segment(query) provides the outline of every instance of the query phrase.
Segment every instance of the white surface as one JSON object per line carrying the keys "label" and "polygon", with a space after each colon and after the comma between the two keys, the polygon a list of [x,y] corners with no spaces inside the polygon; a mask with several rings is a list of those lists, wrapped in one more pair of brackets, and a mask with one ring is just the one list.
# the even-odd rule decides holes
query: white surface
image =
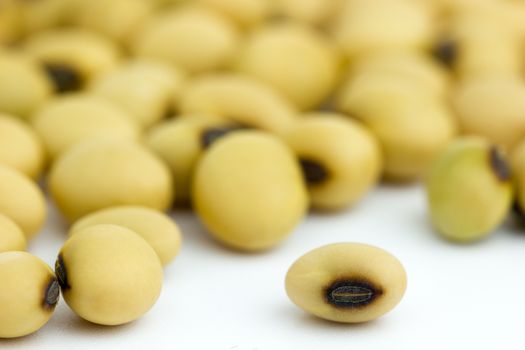
{"label": "white surface", "polygon": [[[313,214],[279,247],[263,254],[247,255],[226,250],[211,240],[191,213],[178,213],[174,216],[185,232],[182,253],[165,271],[164,289],[158,302],[148,314],[136,322],[121,327],[101,327],[82,321],[71,312],[62,300],[50,322],[37,333],[21,339],[0,341],[0,349],[214,349],[256,350],[301,349],[456,349],[524,348],[522,338],[525,314],[525,229],[510,222],[488,239],[476,244],[467,246],[455,245],[442,240],[433,233],[426,220],[423,191],[417,187],[382,187],[370,195],[357,207],[337,214]],[[284,276],[292,262],[307,251],[325,244],[340,241],[366,242],[384,248],[398,257],[407,269],[409,282],[407,292],[399,306],[380,320],[361,325],[342,325],[319,320],[295,307],[288,299],[284,290]],[[52,264],[65,236],[63,225],[53,212],[46,229],[31,243],[30,250]]]}

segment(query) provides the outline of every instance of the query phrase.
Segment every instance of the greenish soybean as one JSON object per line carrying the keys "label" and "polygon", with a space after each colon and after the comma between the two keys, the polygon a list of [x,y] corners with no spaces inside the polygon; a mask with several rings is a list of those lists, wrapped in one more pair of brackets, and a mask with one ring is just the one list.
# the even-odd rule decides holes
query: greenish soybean
{"label": "greenish soybean", "polygon": [[512,201],[513,195],[510,167],[504,154],[497,148],[484,139],[471,137],[456,140],[438,157],[432,166],[426,180],[425,185],[427,196],[428,208],[433,225],[442,236],[452,241],[467,242],[478,240],[485,237],[495,230],[504,220],[509,210]]}

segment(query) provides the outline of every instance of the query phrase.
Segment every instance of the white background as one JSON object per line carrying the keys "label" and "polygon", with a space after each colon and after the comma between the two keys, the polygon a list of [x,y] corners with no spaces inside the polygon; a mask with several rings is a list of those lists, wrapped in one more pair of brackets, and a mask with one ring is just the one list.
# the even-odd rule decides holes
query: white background
{"label": "white background", "polygon": [[[213,241],[190,212],[173,214],[184,233],[183,250],[175,261],[165,269],[165,282],[162,294],[153,309],[138,321],[120,327],[101,327],[81,320],[70,311],[62,300],[50,322],[38,332],[25,338],[0,341],[0,349],[232,349],[240,350],[319,349],[487,349],[495,348],[524,349],[525,317],[525,229],[512,220],[486,240],[472,245],[457,245],[444,241],[434,234],[426,219],[424,195],[420,187],[380,187],[356,207],[343,212],[332,214],[311,214],[283,244],[271,251],[262,254],[250,255],[229,251]],[[306,314],[289,301],[284,290],[284,279],[287,269],[295,259],[310,250],[325,244],[343,241],[365,242],[384,248],[398,257],[406,268],[409,282],[405,297],[395,310],[376,321],[359,325],[343,325],[320,320]],[[65,227],[56,213],[52,213],[46,228],[31,244],[30,250],[52,265],[65,236]]]}

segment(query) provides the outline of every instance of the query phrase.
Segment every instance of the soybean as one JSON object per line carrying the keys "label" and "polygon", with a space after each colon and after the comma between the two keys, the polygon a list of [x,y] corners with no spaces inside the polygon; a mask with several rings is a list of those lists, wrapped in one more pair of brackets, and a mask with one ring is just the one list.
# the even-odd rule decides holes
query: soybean
{"label": "soybean", "polygon": [[34,130],[17,118],[10,115],[0,113],[0,163],[11,167],[19,171],[32,178],[37,178],[41,173],[45,164],[46,156],[43,145],[39,137]]}
{"label": "soybean", "polygon": [[371,132],[359,123],[336,113],[319,112],[306,115],[295,123],[284,136],[285,140],[300,160],[305,178],[307,182],[312,206],[321,209],[339,209],[354,204],[376,184],[381,174],[382,166],[382,156],[379,144]]}
{"label": "soybean", "polygon": [[25,251],[27,244],[26,239],[24,234],[20,227],[8,217],[0,213],[0,253],[4,252],[13,251]]}
{"label": "soybean", "polygon": [[117,205],[140,205],[159,210],[165,210],[171,205],[174,195],[174,190],[169,170],[165,164],[150,151],[144,147],[131,141],[96,139],[81,143],[69,150],[53,164],[49,176],[49,186],[51,194],[61,212],[68,220],[73,221],[92,212]]}
{"label": "soybean", "polygon": [[13,220],[23,231],[28,240],[35,236],[41,229],[45,221],[47,214],[46,202],[43,194],[39,187],[29,178],[25,175],[7,166],[0,165],[0,213],[4,214]]}
{"label": "soybean", "polygon": [[5,252],[0,254],[0,278],[2,285],[0,292],[0,307],[2,311],[0,315],[0,338],[11,338],[24,336],[35,332],[47,323],[52,315],[60,295],[60,289],[56,278],[50,267],[40,259],[26,252]]}
{"label": "soybean", "polygon": [[382,249],[369,245],[357,243],[336,243],[317,248],[307,253],[294,262],[286,274],[286,291],[290,299],[299,307],[309,313],[327,320],[345,323],[357,323],[370,321],[382,316],[396,306],[401,300],[406,289],[407,281],[406,273],[400,261],[392,255]]}
{"label": "soybean", "polygon": [[427,196],[429,214],[435,228],[442,236],[450,240],[460,242],[470,242],[484,238],[496,229],[504,220],[510,208],[513,196],[510,167],[505,156],[498,148],[482,138],[473,137],[460,139],[452,143],[436,160],[429,172],[425,185]]}
{"label": "soybean", "polygon": [[146,241],[137,234],[126,228],[114,225],[94,225],[81,230],[69,238],[60,251],[55,266],[55,270],[62,292],[65,301],[77,315],[91,322],[104,325],[118,325],[130,322],[140,317],[154,305],[159,296],[161,290],[163,277],[162,266],[156,253]]}
{"label": "soybean", "polygon": [[193,184],[192,202],[198,215],[215,239],[232,248],[248,251],[258,251],[268,249],[276,245],[292,232],[306,213],[308,205],[308,197],[298,162],[292,153],[283,142],[271,135],[255,131],[240,131],[221,138],[205,153],[197,167]]}
{"label": "soybean", "polygon": [[67,96],[59,97],[44,105],[34,116],[32,122],[34,129],[41,138],[51,159],[54,160],[77,143],[96,138],[132,140],[138,139],[139,129],[132,119],[117,106],[103,98],[86,94],[68,94]]}
{"label": "soybean", "polygon": [[89,214],[83,217],[72,226],[69,232],[71,236],[87,227],[103,224],[109,224],[116,225],[128,228],[138,234],[147,242],[151,245],[159,257],[163,265],[165,265],[172,261],[179,252],[182,238],[179,227],[165,214],[161,212],[150,208],[138,206],[116,206]]}

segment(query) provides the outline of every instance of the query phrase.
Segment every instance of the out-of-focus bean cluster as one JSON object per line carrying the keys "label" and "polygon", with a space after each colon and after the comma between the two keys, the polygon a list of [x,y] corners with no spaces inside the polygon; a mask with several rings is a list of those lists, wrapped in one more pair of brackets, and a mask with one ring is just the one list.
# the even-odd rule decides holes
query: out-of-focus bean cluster
{"label": "out-of-focus bean cluster", "polygon": [[[406,183],[424,179],[430,218],[437,232],[451,240],[468,242],[487,236],[505,219],[514,200],[518,213],[525,207],[525,0],[0,0],[0,253],[0,278],[7,287],[0,290],[0,307],[9,302],[9,312],[0,312],[0,338],[27,335],[46,323],[59,297],[59,285],[66,303],[80,316],[95,323],[110,325],[126,323],[140,317],[156,302],[162,283],[162,268],[179,252],[180,232],[164,211],[184,206],[193,208],[211,235],[226,246],[243,251],[261,251],[274,247],[292,232],[309,210],[340,210],[357,204],[380,181]],[[342,274],[336,259],[358,259],[367,250],[390,261],[398,270],[399,280],[389,282],[397,296],[377,309],[364,308],[363,314],[346,306],[372,303],[360,293],[378,294],[378,290],[353,280],[334,285],[327,297],[344,310],[337,313],[294,285],[295,275],[290,278],[289,295],[297,304],[322,317],[351,323],[380,316],[399,301],[406,285],[404,272],[390,256],[370,248],[343,246],[327,248],[337,251],[330,274]],[[46,202],[39,184],[43,184],[71,228],[70,237],[58,255],[54,274],[40,259],[19,251],[41,230],[46,218]],[[380,283],[387,269],[378,266],[372,282]],[[319,285],[309,284],[315,296]],[[19,276],[32,276],[21,284]]]}

